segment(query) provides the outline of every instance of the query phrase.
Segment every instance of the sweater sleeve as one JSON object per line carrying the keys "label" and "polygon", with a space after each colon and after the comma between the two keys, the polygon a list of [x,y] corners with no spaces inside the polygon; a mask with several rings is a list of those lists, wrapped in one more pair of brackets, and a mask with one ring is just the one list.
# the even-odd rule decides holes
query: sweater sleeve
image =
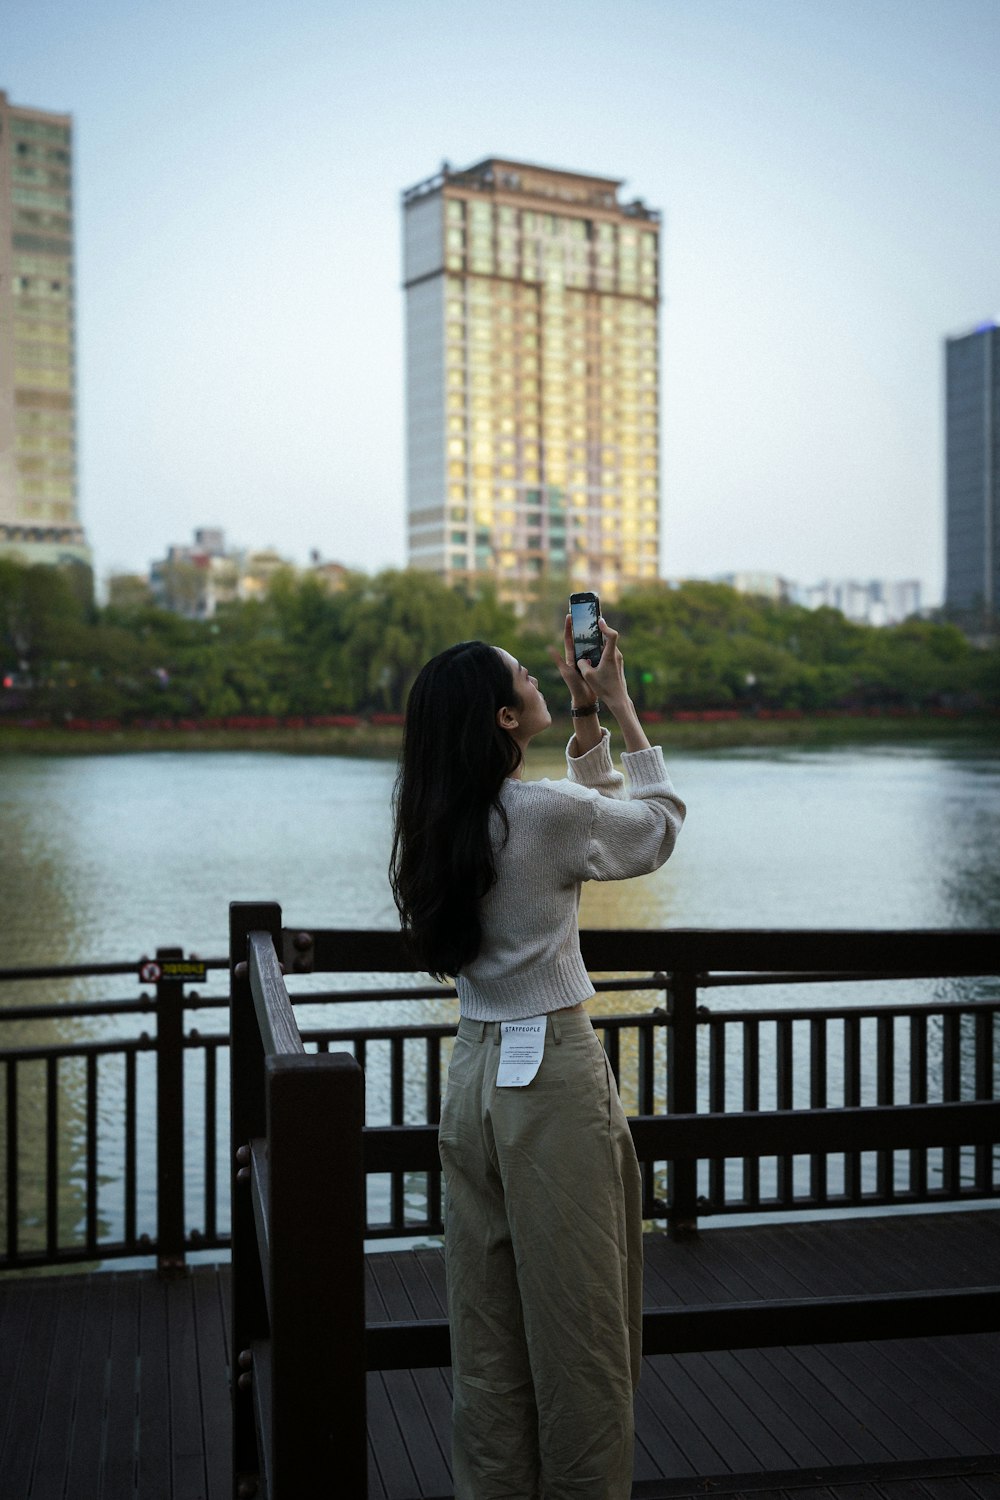
{"label": "sweater sleeve", "polygon": [[622,799],[627,796],[623,774],[614,768],[611,756],[609,730],[602,725],[601,738],[598,744],[584,754],[574,757],[570,752],[576,736],[571,737],[566,752],[568,781],[594,789],[604,797]]}
{"label": "sweater sleeve", "polygon": [[662,865],[671,854],[686,813],[685,804],[676,794],[664,764],[660,746],[622,754],[628,778],[628,789],[623,801],[612,793],[592,798],[589,833],[580,878],[599,880],[624,879],[648,873]]}

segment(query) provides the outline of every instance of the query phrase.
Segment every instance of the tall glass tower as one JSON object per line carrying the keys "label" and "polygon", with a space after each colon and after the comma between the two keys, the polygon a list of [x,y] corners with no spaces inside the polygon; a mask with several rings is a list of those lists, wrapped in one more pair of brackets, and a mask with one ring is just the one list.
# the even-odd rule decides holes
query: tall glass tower
{"label": "tall glass tower", "polygon": [[975,627],[995,628],[1000,600],[1000,321],[992,320],[967,334],[946,340],[946,606]]}
{"label": "tall glass tower", "polygon": [[16,556],[27,562],[91,562],[78,514],[75,393],[75,322],[72,181],[72,128],[70,116],[12,105],[0,91],[0,555]]}
{"label": "tall glass tower", "polygon": [[593,588],[610,601],[624,585],[657,578],[659,550],[659,213],[640,202],[619,203],[620,181],[492,158],[459,172],[449,167],[403,193],[407,350],[408,550],[410,564],[434,571],[451,584],[491,576],[501,598],[523,606],[545,573],[563,575],[574,588]]}

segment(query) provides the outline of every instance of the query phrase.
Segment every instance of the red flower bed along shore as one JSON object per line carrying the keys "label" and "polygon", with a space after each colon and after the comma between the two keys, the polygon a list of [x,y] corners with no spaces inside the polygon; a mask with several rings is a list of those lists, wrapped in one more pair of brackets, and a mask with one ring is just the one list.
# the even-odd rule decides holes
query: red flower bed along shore
{"label": "red flower bed along shore", "polygon": [[762,708],[746,711],[733,709],[683,710],[667,713],[647,711],[641,713],[640,718],[647,723],[673,722],[680,723],[706,723],[740,721],[778,721],[822,719],[880,718],[885,717],[902,719],[925,717],[961,718],[963,714],[959,708],[936,706],[920,709],[892,706],[857,706],[847,708],[806,711],[798,708],[774,709]]}
{"label": "red flower bed along shore", "polygon": [[118,732],[131,730],[156,731],[250,731],[315,728],[357,728],[367,726],[400,726],[404,723],[402,714],[376,713],[364,717],[342,714],[310,716],[236,715],[220,718],[141,718],[125,721],[115,718],[68,718],[60,722],[33,718],[12,718],[2,721],[10,726],[25,729],[47,729],[62,728],[69,731]]}
{"label": "red flower bed along shore", "polygon": [[[240,715],[216,718],[145,718],[126,721],[115,718],[70,718],[60,721],[14,716],[0,720],[0,727],[46,730],[63,729],[69,732],[186,731],[270,731],[335,728],[402,727],[404,715],[395,713],[373,713],[365,716],[345,714],[301,716]],[[646,724],[692,723],[703,724],[739,721],[787,721],[872,718],[908,719],[926,717],[957,719],[964,716],[959,708],[939,706],[922,709],[912,709],[895,706],[856,707],[807,711],[793,708],[744,711],[733,709],[681,710],[670,712],[644,711],[639,715]]]}

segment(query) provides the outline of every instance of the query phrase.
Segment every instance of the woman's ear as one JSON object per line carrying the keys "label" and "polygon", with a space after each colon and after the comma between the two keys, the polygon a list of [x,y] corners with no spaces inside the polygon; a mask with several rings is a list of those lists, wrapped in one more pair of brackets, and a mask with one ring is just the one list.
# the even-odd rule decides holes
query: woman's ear
{"label": "woman's ear", "polygon": [[497,712],[496,721],[499,727],[509,732],[515,731],[518,726],[518,721],[514,714],[514,712],[509,706],[504,706]]}

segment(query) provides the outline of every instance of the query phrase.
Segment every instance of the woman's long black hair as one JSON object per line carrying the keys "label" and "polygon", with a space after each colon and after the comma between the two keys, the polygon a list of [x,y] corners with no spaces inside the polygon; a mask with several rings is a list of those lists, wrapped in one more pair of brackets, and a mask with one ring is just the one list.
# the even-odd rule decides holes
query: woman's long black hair
{"label": "woman's long black hair", "polygon": [[520,707],[510,666],[495,648],[477,640],[452,646],[429,661],[418,674],[408,698],[400,766],[394,793],[394,835],[390,868],[391,885],[401,920],[421,967],[440,978],[458,973],[479,951],[482,936],[477,904],[496,881],[494,849],[490,834],[491,810],[497,811],[504,842],[509,830],[499,795],[504,781],[520,764],[521,752],[513,737],[496,723],[499,709]]}

